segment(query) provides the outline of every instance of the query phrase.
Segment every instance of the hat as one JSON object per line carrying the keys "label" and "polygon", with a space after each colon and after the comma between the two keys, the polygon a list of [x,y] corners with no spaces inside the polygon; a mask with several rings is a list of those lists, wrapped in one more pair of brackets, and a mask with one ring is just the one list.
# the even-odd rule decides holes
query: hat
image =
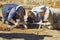
{"label": "hat", "polygon": [[46,6],[42,5],[43,6],[39,6],[38,12],[41,12],[46,11],[47,7],[46,9]]}
{"label": "hat", "polygon": [[20,7],[23,5],[20,5],[16,7],[16,10]]}

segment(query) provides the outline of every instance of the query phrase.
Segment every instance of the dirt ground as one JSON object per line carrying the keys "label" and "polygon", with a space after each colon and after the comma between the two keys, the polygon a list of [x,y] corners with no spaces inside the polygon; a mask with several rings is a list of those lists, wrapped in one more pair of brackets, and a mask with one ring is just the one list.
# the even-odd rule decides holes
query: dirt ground
{"label": "dirt ground", "polygon": [[[51,30],[44,28],[40,29],[36,28],[32,28],[31,30],[31,28],[27,29],[15,28],[9,31],[5,30],[1,30],[1,29],[4,28],[2,29],[7,28],[7,24],[3,24],[3,22],[0,22],[0,36],[0,40],[60,40],[60,31],[56,30]],[[1,27],[2,27],[3,28],[1,28]]]}

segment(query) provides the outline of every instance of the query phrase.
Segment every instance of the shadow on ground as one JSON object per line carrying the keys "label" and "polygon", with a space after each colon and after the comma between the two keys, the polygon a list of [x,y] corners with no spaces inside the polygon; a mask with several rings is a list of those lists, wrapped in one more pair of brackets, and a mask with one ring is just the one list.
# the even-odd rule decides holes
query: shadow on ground
{"label": "shadow on ground", "polygon": [[13,38],[18,39],[30,40],[44,40],[44,37],[53,37],[50,35],[39,35],[31,34],[19,33],[0,33],[0,37],[7,39],[15,39]]}

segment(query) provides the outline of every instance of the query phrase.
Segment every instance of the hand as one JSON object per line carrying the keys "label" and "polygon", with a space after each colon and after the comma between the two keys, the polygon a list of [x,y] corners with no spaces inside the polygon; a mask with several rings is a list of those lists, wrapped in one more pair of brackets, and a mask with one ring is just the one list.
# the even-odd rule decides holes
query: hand
{"label": "hand", "polygon": [[46,24],[45,23],[41,23],[41,25],[45,26]]}
{"label": "hand", "polygon": [[27,25],[24,25],[25,29],[27,29]]}
{"label": "hand", "polygon": [[17,23],[15,23],[15,27],[16,27],[20,24]]}

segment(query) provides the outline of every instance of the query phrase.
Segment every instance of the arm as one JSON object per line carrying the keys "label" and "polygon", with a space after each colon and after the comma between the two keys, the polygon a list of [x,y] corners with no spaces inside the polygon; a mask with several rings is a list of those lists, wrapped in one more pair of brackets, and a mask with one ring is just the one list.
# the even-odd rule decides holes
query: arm
{"label": "arm", "polygon": [[12,18],[14,17],[15,13],[16,10],[13,8],[12,8],[8,16],[8,21],[14,24],[15,24],[15,22]]}

